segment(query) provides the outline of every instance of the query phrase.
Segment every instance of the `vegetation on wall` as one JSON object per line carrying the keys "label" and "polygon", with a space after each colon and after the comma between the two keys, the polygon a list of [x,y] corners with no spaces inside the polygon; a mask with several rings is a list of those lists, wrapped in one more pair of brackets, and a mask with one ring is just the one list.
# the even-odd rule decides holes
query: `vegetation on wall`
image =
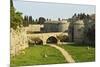
{"label": "vegetation on wall", "polygon": [[22,14],[21,12],[16,11],[16,9],[15,9],[13,4],[13,0],[10,0],[10,20],[11,28],[16,29],[18,26],[21,27],[23,21]]}
{"label": "vegetation on wall", "polygon": [[56,37],[61,41],[59,42],[68,42],[69,41],[69,37],[66,35],[60,35]]}

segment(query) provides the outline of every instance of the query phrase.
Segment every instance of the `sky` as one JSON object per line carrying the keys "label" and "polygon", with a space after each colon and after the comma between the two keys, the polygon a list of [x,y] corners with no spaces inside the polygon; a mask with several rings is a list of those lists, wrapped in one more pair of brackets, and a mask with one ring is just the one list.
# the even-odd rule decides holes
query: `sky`
{"label": "sky", "polygon": [[23,17],[25,15],[32,16],[35,20],[37,18],[38,19],[40,17],[48,18],[51,19],[55,19],[53,20],[60,18],[64,19],[71,18],[75,12],[76,14],[81,13],[91,14],[95,13],[96,7],[95,5],[83,5],[75,4],[61,3],[52,3],[40,2],[28,1],[24,1],[14,0],[13,4],[14,2],[14,7],[15,7],[17,11],[19,11],[23,13]]}

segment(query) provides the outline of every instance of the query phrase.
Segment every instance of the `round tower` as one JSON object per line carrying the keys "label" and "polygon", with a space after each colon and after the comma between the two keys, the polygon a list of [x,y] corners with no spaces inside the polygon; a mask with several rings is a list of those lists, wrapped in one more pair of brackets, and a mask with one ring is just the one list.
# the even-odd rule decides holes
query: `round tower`
{"label": "round tower", "polygon": [[74,25],[74,42],[78,42],[77,43],[81,42],[82,43],[83,42],[84,34],[84,24],[83,20],[79,20],[75,22]]}
{"label": "round tower", "polygon": [[61,21],[58,27],[59,27],[59,32],[67,32],[68,30],[69,22],[65,21]]}

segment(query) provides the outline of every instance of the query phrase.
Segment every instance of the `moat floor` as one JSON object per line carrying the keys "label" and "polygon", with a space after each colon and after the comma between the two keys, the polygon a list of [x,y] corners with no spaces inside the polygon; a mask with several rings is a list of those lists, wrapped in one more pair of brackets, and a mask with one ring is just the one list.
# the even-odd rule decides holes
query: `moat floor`
{"label": "moat floor", "polygon": [[54,44],[49,44],[49,46],[53,47],[59,50],[65,58],[66,62],[72,63],[76,62],[75,61],[67,51],[59,46],[58,46]]}
{"label": "moat floor", "polygon": [[[87,46],[75,46],[75,44],[71,45],[70,44],[66,44],[64,45],[56,45],[60,47],[61,47],[63,51],[62,52],[61,51],[60,52],[57,48],[51,47],[48,45],[39,45],[30,47],[26,49],[25,50],[25,54],[21,54],[17,56],[13,57],[11,57],[11,67],[22,66],[38,65],[45,64],[55,64],[68,63],[69,62],[67,57],[67,59],[64,58],[66,57],[62,54],[64,53],[61,53],[64,51],[65,51],[69,54],[66,55],[69,55],[71,60],[73,60],[73,62],[90,62],[95,61],[95,48],[93,47],[88,48]],[[65,61],[67,60],[67,62]]]}
{"label": "moat floor", "polygon": [[25,50],[25,54],[21,54],[21,55],[15,57],[11,57],[11,65],[12,67],[19,66],[24,66],[35,65],[48,64],[55,64],[62,63],[66,63],[66,60],[65,59],[59,50],[56,49],[47,45],[36,45],[38,46],[33,46],[26,49]]}

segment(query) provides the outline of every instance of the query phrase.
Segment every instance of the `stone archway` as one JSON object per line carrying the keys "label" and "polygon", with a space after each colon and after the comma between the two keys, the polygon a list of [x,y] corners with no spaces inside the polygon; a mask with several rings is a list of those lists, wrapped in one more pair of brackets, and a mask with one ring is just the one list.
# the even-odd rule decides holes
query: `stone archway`
{"label": "stone archway", "polygon": [[30,39],[29,42],[29,46],[36,45],[43,45],[43,40],[38,37],[34,37]]}
{"label": "stone archway", "polygon": [[48,44],[57,44],[58,41],[56,37],[52,36],[50,37],[46,40],[47,45]]}

